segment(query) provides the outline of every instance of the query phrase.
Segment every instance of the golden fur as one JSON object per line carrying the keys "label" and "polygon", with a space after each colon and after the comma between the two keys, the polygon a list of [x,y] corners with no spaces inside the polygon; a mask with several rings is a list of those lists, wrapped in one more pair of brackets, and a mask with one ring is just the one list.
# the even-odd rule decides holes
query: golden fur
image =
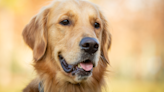
{"label": "golden fur", "polygon": [[[24,29],[22,33],[24,40],[27,44],[33,51],[34,67],[38,75],[38,77],[31,82],[22,92],[38,92],[38,86],[39,82],[43,82],[44,92],[101,92],[101,88],[104,82],[104,76],[106,71],[107,65],[109,62],[107,52],[110,46],[111,38],[110,34],[107,29],[107,23],[104,17],[101,12],[97,6],[87,1],[81,0],[54,0],[50,5],[43,8],[40,13],[34,16],[28,25]],[[95,68],[93,68],[92,76],[90,76],[87,80],[83,81],[77,81],[75,76],[73,76],[69,73],[65,73],[62,68],[58,59],[58,54],[60,50],[67,61],[67,63],[71,64],[75,62],[75,60],[79,59],[80,52],[79,45],[79,41],[84,37],[92,37],[97,39],[100,43],[100,47],[96,55],[96,57],[97,63]],[[64,19],[71,19],[71,25],[67,26],[64,26],[58,23]],[[100,28],[96,29],[91,25],[95,22],[100,22]]]}

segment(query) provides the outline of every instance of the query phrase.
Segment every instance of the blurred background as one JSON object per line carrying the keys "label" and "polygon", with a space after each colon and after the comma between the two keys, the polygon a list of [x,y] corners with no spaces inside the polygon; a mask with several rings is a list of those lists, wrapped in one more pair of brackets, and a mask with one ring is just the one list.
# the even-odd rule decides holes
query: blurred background
{"label": "blurred background", "polygon": [[[110,71],[109,76],[107,76],[109,87],[110,92],[164,92],[164,0],[90,0],[90,1],[99,5],[107,18],[109,23],[109,28],[112,35],[112,45],[109,51],[110,65],[109,69]],[[48,0],[0,0],[0,92],[21,92],[24,87],[36,76],[35,72],[32,66],[32,52],[26,45],[22,39],[21,33],[26,24],[30,21],[31,17],[38,13],[42,6],[49,4],[52,1]]]}

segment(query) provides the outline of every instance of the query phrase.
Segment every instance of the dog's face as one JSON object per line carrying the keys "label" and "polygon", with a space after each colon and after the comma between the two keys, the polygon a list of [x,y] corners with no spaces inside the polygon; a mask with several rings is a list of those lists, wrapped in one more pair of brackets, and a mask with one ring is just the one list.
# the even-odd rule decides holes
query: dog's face
{"label": "dog's face", "polygon": [[[93,67],[96,67],[100,56],[100,45],[102,29],[102,25],[101,27],[102,22],[100,17],[99,12],[95,7],[91,5],[86,2],[80,1],[82,2],[74,1],[70,3],[70,1],[67,1],[62,3],[58,6],[53,8],[54,12],[51,13],[50,22],[49,22],[51,26],[49,27],[48,36],[48,43],[51,47],[54,56],[56,61],[60,62],[59,66],[60,65],[66,73],[70,73],[74,76],[77,76],[74,78],[78,81],[85,79],[91,75]],[[55,13],[58,12],[57,14]]]}
{"label": "dog's face", "polygon": [[[107,55],[107,49],[109,48],[110,42],[108,42],[110,37],[109,33],[106,29],[106,22],[104,18],[98,8],[94,5],[86,1],[78,0],[58,0],[60,1],[56,1],[51,5],[42,10],[42,11],[31,20],[30,24],[27,25],[23,32],[23,36],[25,41],[33,50],[34,60],[35,58],[36,63],[41,62],[44,58],[45,60],[44,62],[48,62],[52,65],[50,66],[59,68],[57,70],[54,68],[59,73],[58,75],[66,76],[64,77],[66,79],[73,83],[78,83],[84,81],[89,78],[92,74],[92,71],[97,67],[100,57],[107,61],[108,60]],[[51,61],[46,61],[46,57],[47,58],[50,58]]]}

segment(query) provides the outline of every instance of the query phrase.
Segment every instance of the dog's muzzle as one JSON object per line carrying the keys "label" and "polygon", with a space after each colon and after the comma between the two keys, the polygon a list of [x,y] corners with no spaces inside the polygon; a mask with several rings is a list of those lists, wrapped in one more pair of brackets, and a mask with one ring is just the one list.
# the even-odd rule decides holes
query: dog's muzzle
{"label": "dog's muzzle", "polygon": [[99,47],[99,42],[94,38],[88,37],[86,37],[81,40],[79,45],[81,49],[81,52],[84,54],[81,54],[81,61],[74,62],[76,63],[72,65],[73,64],[68,64],[64,58],[61,54],[58,55],[61,65],[63,69],[66,73],[72,73],[73,76],[77,74],[78,75],[83,76],[87,76],[91,74],[93,69],[94,66],[95,68],[95,60],[94,62],[95,53],[98,51]]}

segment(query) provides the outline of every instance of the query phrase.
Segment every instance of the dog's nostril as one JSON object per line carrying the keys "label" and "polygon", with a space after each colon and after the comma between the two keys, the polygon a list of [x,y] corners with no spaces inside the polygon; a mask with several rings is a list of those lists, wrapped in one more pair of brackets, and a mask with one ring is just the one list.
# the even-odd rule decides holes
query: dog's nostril
{"label": "dog's nostril", "polygon": [[82,47],[86,47],[86,48],[90,46],[89,43],[85,43],[81,44]]}
{"label": "dog's nostril", "polygon": [[97,44],[95,44],[94,47],[96,49],[98,49],[99,45]]}
{"label": "dog's nostril", "polygon": [[89,47],[89,43],[86,43],[84,47]]}
{"label": "dog's nostril", "polygon": [[90,54],[92,54],[96,52],[98,50],[99,44],[97,40],[97,39],[89,37],[86,37],[82,39],[80,43],[80,45],[81,49]]}

